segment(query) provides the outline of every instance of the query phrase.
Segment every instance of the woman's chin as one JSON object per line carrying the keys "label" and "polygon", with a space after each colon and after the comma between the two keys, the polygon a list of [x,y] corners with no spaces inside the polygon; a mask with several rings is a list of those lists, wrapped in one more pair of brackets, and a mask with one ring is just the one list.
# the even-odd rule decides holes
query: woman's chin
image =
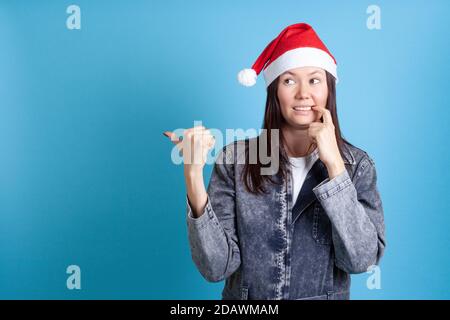
{"label": "woman's chin", "polygon": [[309,119],[307,118],[305,119],[296,119],[294,123],[294,127],[295,126],[303,127],[308,126],[313,122],[315,121],[313,119]]}

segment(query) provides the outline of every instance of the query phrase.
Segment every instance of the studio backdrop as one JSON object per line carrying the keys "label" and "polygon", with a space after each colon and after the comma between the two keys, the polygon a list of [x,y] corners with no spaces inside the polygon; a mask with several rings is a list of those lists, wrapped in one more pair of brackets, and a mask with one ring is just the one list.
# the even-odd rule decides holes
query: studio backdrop
{"label": "studio backdrop", "polygon": [[[186,193],[182,166],[172,160],[173,144],[163,135],[162,131],[193,127],[196,121],[225,133],[226,129],[262,128],[266,91],[263,80],[248,89],[237,82],[238,71],[250,66],[266,45],[287,25],[304,21],[312,25],[338,60],[337,104],[343,137],[367,151],[376,163],[379,189],[383,202],[387,243],[385,255],[376,269],[352,277],[352,299],[450,299],[450,237],[449,232],[450,148],[449,67],[450,2],[445,0],[383,1],[105,1],[98,0],[50,1],[12,1],[0,0],[0,299],[219,299],[224,282],[210,283],[201,276],[191,258],[186,225]],[[207,165],[204,177],[207,185],[213,165]]]}

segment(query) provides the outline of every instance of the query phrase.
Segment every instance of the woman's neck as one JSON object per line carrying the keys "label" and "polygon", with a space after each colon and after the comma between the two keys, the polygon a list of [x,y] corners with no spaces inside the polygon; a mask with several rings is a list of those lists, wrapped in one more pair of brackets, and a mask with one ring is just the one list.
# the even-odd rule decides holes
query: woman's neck
{"label": "woman's neck", "polygon": [[313,142],[311,138],[308,135],[308,128],[302,129],[295,129],[288,126],[282,127],[282,131],[285,141],[285,146],[288,156],[293,157],[303,157],[308,155],[314,150],[311,146]]}

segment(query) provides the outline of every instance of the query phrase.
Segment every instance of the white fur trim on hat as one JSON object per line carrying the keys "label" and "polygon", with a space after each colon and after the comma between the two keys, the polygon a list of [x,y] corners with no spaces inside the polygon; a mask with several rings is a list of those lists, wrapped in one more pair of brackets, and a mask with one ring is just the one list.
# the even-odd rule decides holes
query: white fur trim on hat
{"label": "white fur trim on hat", "polygon": [[263,70],[265,81],[267,86],[280,75],[286,71],[291,69],[308,66],[321,68],[327,71],[335,77],[337,83],[338,81],[336,64],[331,56],[323,50],[311,47],[303,47],[295,49],[286,52],[270,63],[264,71]]}

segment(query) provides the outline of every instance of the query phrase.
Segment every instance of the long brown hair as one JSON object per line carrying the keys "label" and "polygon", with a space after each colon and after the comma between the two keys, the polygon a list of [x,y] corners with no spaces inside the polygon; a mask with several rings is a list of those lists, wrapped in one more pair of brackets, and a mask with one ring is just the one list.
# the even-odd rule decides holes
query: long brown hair
{"label": "long brown hair", "polygon": [[[279,76],[268,86],[264,119],[262,128],[266,130],[267,137],[271,137],[271,129],[279,129],[279,171],[284,179],[288,173],[289,159],[285,149],[285,140],[281,129],[286,120],[282,115],[277,92]],[[265,193],[267,189],[263,186],[265,182],[273,183],[277,183],[273,176],[267,175],[261,175],[261,168],[268,166],[264,165],[260,162],[259,151],[256,163],[250,163],[249,158],[248,145],[248,140],[246,140],[246,160],[242,174],[242,178],[248,191],[255,194]],[[326,71],[326,75],[328,90],[328,94],[326,108],[330,111],[335,129],[336,138],[339,150],[342,157],[342,147],[344,143],[349,143],[343,137],[340,130],[336,107],[336,88],[335,79],[331,74]],[[267,148],[270,157],[271,143],[271,138],[266,138]],[[259,146],[261,136],[257,136],[257,145]]]}

